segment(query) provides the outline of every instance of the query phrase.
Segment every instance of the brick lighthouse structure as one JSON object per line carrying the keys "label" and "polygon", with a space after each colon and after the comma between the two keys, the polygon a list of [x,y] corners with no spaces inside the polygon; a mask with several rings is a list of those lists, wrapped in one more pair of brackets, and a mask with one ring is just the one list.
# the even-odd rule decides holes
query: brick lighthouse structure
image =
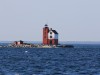
{"label": "brick lighthouse structure", "polygon": [[58,45],[58,32],[57,31],[52,29],[51,27],[50,30],[48,26],[47,23],[43,29],[43,45]]}
{"label": "brick lighthouse structure", "polygon": [[48,44],[48,36],[49,28],[47,24],[46,24],[44,28],[43,29],[43,44],[46,45]]}

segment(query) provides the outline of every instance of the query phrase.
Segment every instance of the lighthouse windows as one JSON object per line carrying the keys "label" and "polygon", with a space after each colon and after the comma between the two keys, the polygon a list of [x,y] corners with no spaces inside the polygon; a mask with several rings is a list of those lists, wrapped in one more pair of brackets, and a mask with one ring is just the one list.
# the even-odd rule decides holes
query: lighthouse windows
{"label": "lighthouse windows", "polygon": [[52,38],[52,36],[49,37]]}
{"label": "lighthouse windows", "polygon": [[52,34],[52,32],[49,33]]}

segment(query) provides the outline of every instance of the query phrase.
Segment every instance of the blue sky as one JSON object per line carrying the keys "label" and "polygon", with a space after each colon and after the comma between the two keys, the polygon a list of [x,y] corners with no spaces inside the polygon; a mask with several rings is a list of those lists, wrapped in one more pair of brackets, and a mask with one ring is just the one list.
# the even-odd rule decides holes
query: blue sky
{"label": "blue sky", "polygon": [[0,41],[10,41],[19,40],[21,39],[27,41],[42,41],[42,29],[46,23],[51,27],[59,32],[59,40],[62,41],[100,41],[100,0],[0,0]]}

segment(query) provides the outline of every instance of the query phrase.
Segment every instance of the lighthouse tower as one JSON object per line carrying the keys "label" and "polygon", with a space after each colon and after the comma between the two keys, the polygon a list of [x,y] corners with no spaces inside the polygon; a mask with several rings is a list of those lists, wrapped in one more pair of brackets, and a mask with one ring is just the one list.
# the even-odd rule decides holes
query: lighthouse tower
{"label": "lighthouse tower", "polygon": [[44,28],[43,29],[43,43],[44,45],[48,45],[48,36],[49,28],[47,24],[46,24]]}

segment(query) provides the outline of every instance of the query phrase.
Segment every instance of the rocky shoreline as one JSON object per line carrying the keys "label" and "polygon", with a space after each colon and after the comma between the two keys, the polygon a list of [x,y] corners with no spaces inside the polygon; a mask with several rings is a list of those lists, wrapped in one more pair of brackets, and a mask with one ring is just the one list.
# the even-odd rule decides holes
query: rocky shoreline
{"label": "rocky shoreline", "polygon": [[72,45],[47,45],[35,44],[28,44],[16,45],[9,44],[8,46],[0,46],[0,48],[74,48],[74,46]]}
{"label": "rocky shoreline", "polygon": [[74,46],[72,45],[61,45],[63,44],[55,45],[49,45],[37,44],[28,43],[24,43],[24,42],[20,40],[21,41],[16,41],[7,45],[8,46],[0,46],[1,47],[5,48],[3,47],[15,48],[74,48]]}

